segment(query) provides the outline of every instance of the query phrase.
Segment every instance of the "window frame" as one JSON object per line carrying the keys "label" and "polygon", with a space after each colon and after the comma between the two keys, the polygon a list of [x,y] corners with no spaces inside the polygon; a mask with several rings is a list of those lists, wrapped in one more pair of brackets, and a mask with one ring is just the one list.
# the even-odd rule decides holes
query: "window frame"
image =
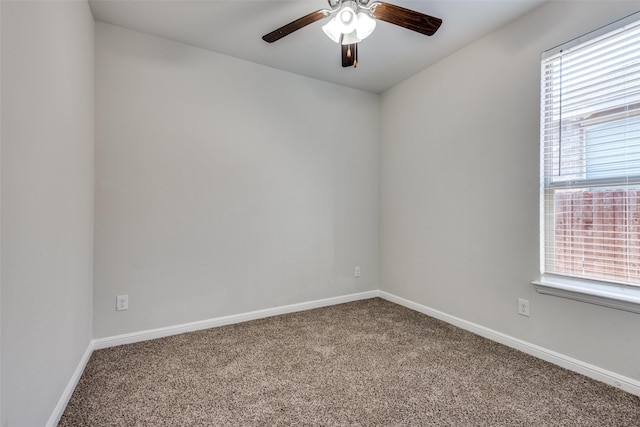
{"label": "window frame", "polygon": [[[545,237],[553,235],[554,224],[547,224],[546,219],[550,203],[545,203],[545,198],[559,188],[604,187],[608,184],[620,184],[620,178],[586,178],[586,167],[584,178],[568,179],[556,182],[546,182],[548,175],[545,168],[554,167],[545,163],[545,119],[544,114],[545,104],[545,83],[541,74],[540,127],[540,173],[541,177],[540,188],[540,278],[532,282],[538,292],[542,294],[561,297],[636,313],[640,313],[640,286],[616,282],[605,279],[600,280],[546,272],[545,260],[548,243]],[[563,51],[587,42],[640,21],[640,13],[636,13],[544,52],[540,62]],[[595,114],[592,118],[606,122],[616,121],[616,107]],[[627,105],[626,109],[630,108],[635,111],[633,115],[640,115],[640,103]],[[587,160],[585,155],[584,159],[585,165]]]}

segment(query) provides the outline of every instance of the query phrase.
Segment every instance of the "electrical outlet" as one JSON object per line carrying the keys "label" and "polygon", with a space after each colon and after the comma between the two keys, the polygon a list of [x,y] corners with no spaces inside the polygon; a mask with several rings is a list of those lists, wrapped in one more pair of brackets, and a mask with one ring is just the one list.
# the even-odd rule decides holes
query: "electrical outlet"
{"label": "electrical outlet", "polygon": [[354,273],[354,277],[360,277],[361,275],[361,271],[359,266],[356,266],[355,269]]}
{"label": "electrical outlet", "polygon": [[128,295],[118,295],[116,298],[116,311],[121,311],[128,310]]}
{"label": "electrical outlet", "polygon": [[525,299],[519,298],[518,301],[518,314],[529,317],[530,314],[529,309],[529,301]]}

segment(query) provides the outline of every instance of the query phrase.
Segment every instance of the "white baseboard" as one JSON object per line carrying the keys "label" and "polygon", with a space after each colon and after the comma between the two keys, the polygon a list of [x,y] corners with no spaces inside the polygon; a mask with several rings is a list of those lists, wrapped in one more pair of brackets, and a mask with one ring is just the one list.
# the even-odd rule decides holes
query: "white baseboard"
{"label": "white baseboard", "polygon": [[114,346],[138,342],[189,332],[269,317],[360,300],[369,299],[379,296],[379,291],[375,290],[295,304],[260,310],[183,324],[98,339],[91,340],[88,346],[47,423],[45,427],[53,427],[57,426],[86,366],[93,351]]}
{"label": "white baseboard", "polygon": [[233,315],[160,328],[97,339],[93,340],[95,349],[100,349],[154,339],[221,326],[249,321],[279,315],[360,300],[373,298],[379,296],[379,291],[375,290],[329,298],[259,310]]}
{"label": "white baseboard", "polygon": [[99,349],[149,340],[189,332],[306,310],[378,297],[438,319],[496,342],[503,344],[559,366],[613,386],[640,397],[640,381],[635,380],[598,367],[516,338],[394,295],[383,291],[374,290],[353,294],[260,310],[161,328],[97,339],[93,339],[89,344],[73,375],[58,402],[46,426],[55,427],[59,421],[67,405],[93,351]]}
{"label": "white baseboard", "polygon": [[380,290],[378,296],[384,299],[443,321],[491,340],[505,345],[564,368],[621,389],[636,396],[640,396],[640,381],[635,380],[570,357],[545,348],[510,336],[434,309]]}
{"label": "white baseboard", "polygon": [[46,427],[56,427],[58,424],[71,397],[78,383],[87,364],[94,349],[92,339],[89,343],[81,359],[57,404],[46,425]]}

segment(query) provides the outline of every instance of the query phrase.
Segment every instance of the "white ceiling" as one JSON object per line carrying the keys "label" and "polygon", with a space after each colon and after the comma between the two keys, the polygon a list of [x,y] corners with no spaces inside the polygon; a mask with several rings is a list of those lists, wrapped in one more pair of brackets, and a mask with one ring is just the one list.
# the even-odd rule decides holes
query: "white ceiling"
{"label": "white ceiling", "polygon": [[262,41],[261,36],[315,10],[328,8],[327,0],[214,0],[198,1],[176,0],[90,0],[91,11],[96,20],[181,42],[194,46],[309,77],[375,93],[380,93],[482,36],[540,5],[546,0],[390,0],[386,1],[443,19],[443,24],[435,35],[429,37],[379,20],[374,33],[359,45],[359,60],[357,69],[341,67],[340,46],[332,42],[322,31],[325,20],[314,23],[272,44]]}

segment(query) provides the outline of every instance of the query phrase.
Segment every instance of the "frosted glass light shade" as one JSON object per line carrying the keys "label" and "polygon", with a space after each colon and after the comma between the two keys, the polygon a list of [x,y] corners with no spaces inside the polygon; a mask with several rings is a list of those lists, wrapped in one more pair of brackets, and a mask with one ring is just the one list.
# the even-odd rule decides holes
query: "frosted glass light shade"
{"label": "frosted glass light shade", "polygon": [[346,34],[350,33],[354,31],[358,22],[358,18],[354,10],[350,7],[345,7],[339,11],[336,16],[336,22],[341,33]]}
{"label": "frosted glass light shade", "polygon": [[376,26],[376,20],[371,17],[368,13],[364,12],[359,12],[357,15],[357,23],[356,28],[357,36],[361,41],[367,37],[372,33]]}
{"label": "frosted glass light shade", "polygon": [[341,34],[342,34],[336,21],[337,17],[333,17],[327,24],[325,24],[322,28],[324,32],[330,39],[336,43],[340,43],[340,38]]}
{"label": "frosted glass light shade", "polygon": [[341,44],[344,45],[352,44],[357,43],[361,41],[362,40],[358,38],[357,33],[355,30],[348,34],[344,34]]}

